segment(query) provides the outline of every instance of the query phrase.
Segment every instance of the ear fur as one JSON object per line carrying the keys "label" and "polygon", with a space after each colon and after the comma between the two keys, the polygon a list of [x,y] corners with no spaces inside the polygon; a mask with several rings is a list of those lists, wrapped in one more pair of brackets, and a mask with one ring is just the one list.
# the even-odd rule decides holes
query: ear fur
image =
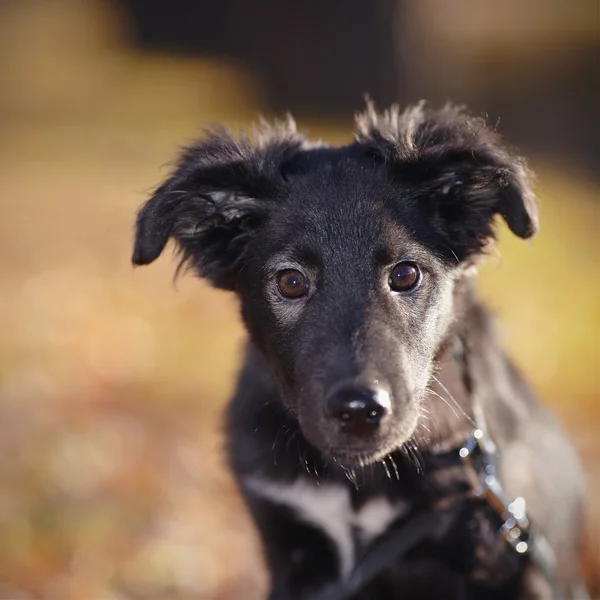
{"label": "ear fur", "polygon": [[204,139],[194,146],[184,149],[172,174],[155,192],[138,213],[132,261],[135,265],[149,264],[161,254],[169,239],[175,240],[182,257],[180,266],[190,266],[201,276],[208,278],[215,286],[234,290],[237,275],[242,264],[246,245],[262,222],[268,217],[269,205],[277,196],[278,189],[283,185],[281,166],[301,149],[304,139],[296,131],[295,122],[290,119],[270,125],[263,121],[255,131],[256,142],[251,142],[248,136],[243,133],[237,141],[227,129],[207,131]]}
{"label": "ear fur", "polygon": [[487,126],[483,119],[470,116],[463,108],[449,105],[437,111],[429,110],[423,102],[401,112],[397,105],[382,113],[377,113],[372,103],[368,101],[366,110],[356,117],[357,126],[356,139],[366,150],[381,157],[398,176],[416,179],[422,203],[430,223],[461,258],[481,252],[494,236],[493,217],[497,214],[502,216],[514,234],[524,239],[532,237],[538,231],[538,215],[536,199],[531,187],[532,176],[522,159],[512,153],[502,142],[498,134]]}

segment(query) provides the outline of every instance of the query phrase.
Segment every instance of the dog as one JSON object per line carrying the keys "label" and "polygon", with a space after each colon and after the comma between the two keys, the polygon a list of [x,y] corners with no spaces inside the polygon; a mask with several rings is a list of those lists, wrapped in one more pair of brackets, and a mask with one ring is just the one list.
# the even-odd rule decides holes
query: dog
{"label": "dog", "polygon": [[[494,241],[496,215],[520,238],[530,239],[538,230],[538,211],[528,168],[482,120],[451,104],[437,111],[422,103],[401,111],[396,105],[380,114],[371,102],[356,118],[355,141],[339,148],[309,141],[297,131],[293,119],[257,126],[253,139],[243,133],[237,140],[225,129],[210,130],[199,143],[184,150],[173,172],[138,213],[133,258],[135,266],[152,263],[172,238],[181,254],[180,268],[189,268],[218,288],[236,292],[249,339],[237,389],[227,412],[228,458],[261,538],[271,577],[270,600],[456,599],[485,600],[584,598],[579,574],[582,489],[582,472],[573,448],[550,414],[542,407],[497,342],[490,317],[474,288],[476,267]],[[502,493],[526,506],[528,519],[499,503],[488,483],[496,475]],[[494,446],[472,454],[468,443],[484,437]]]}

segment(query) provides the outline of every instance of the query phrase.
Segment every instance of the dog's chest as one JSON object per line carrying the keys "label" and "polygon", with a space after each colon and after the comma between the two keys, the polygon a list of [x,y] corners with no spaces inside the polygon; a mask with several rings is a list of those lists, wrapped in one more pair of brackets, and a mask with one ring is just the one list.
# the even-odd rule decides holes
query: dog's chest
{"label": "dog's chest", "polygon": [[305,478],[299,478],[292,483],[280,483],[258,478],[251,478],[246,481],[247,486],[255,494],[275,504],[283,505],[291,509],[298,519],[318,529],[334,543],[337,549],[341,578],[347,577],[353,569],[359,549],[367,545],[384,532],[394,521],[407,513],[410,505],[402,501],[391,501],[383,495],[374,496],[357,508],[353,508],[349,489],[340,484],[323,482],[318,485],[312,481]]}

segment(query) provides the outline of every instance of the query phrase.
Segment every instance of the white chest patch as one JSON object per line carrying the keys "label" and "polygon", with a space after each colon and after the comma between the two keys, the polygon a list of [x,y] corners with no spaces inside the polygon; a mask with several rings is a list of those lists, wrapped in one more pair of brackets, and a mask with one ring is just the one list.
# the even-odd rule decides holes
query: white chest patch
{"label": "white chest patch", "polygon": [[349,490],[340,484],[324,483],[317,485],[312,481],[302,477],[289,484],[276,483],[263,478],[246,478],[245,484],[253,493],[274,503],[287,506],[303,521],[318,528],[333,541],[337,549],[341,578],[349,577],[355,562],[356,554],[354,531],[357,530],[361,543],[367,543],[384,532],[393,521],[408,512],[409,506],[402,502],[392,503],[383,496],[374,497],[358,510],[352,509]]}

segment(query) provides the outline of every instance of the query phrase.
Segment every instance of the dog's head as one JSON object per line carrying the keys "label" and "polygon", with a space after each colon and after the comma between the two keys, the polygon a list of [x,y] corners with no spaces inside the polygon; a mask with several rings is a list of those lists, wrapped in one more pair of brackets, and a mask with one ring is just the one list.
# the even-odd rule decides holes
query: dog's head
{"label": "dog's head", "polygon": [[183,262],[218,287],[237,292],[241,302],[243,317],[252,339],[269,361],[280,384],[282,401],[298,422],[306,439],[323,452],[340,460],[369,462],[381,458],[407,440],[414,431],[437,354],[454,319],[454,290],[458,282],[493,237],[494,216],[501,215],[515,234],[526,239],[537,230],[537,209],[523,162],[510,154],[483,122],[452,106],[432,113],[420,105],[401,113],[395,108],[378,115],[370,105],[358,118],[355,142],[340,148],[310,145],[295,130],[293,122],[262,128],[255,143],[244,137],[238,141],[225,131],[211,132],[205,140],[184,152],[172,176],[156,192],[138,214],[133,263],[146,265],[156,259],[172,237],[182,253]]}

